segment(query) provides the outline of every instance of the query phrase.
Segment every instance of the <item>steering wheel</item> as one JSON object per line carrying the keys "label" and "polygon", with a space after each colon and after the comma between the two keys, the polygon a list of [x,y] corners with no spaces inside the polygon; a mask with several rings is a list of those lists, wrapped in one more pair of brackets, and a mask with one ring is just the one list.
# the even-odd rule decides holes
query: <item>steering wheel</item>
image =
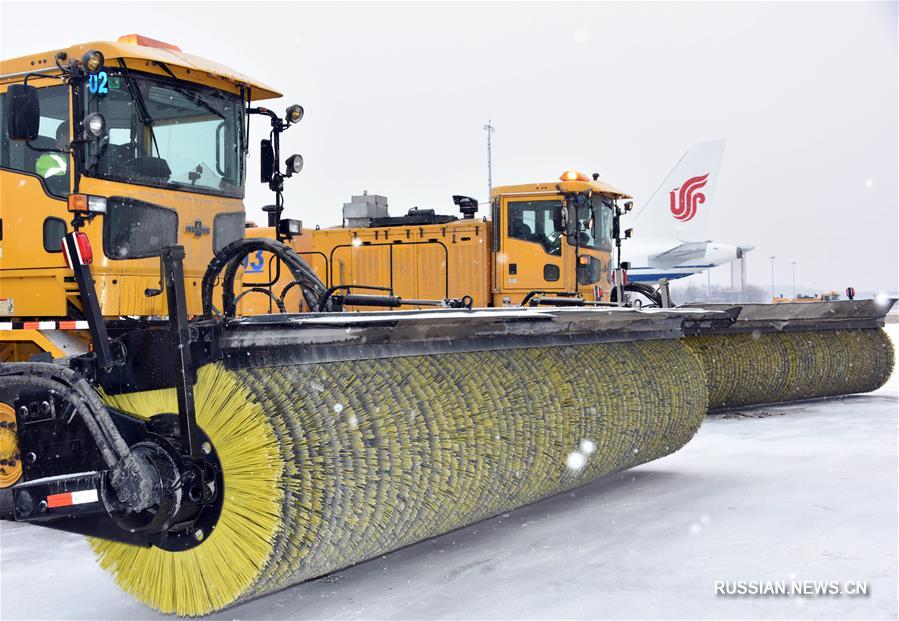
{"label": "steering wheel", "polygon": [[562,235],[561,231],[555,230],[545,236],[544,241],[544,246],[551,255],[554,252],[561,249],[561,245]]}

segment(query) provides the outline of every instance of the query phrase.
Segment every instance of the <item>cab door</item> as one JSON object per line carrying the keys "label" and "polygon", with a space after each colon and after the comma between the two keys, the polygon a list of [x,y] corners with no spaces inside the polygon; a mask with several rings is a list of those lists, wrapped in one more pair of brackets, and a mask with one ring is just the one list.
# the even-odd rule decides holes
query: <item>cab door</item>
{"label": "cab door", "polygon": [[533,290],[552,291],[561,291],[565,289],[563,254],[564,236],[561,226],[562,220],[562,199],[558,196],[535,195],[531,196],[503,197],[501,205],[501,241],[495,268],[502,291],[513,293],[511,302],[516,303],[528,292]]}
{"label": "cab door", "polygon": [[66,198],[70,190],[72,164],[68,153],[60,152],[70,141],[70,109],[71,91],[68,85],[59,85],[57,79],[39,78],[29,81],[31,85],[38,84],[40,115],[39,136],[29,141],[12,141],[8,132],[9,103],[6,95],[7,83],[0,90],[0,280],[0,317],[59,317],[67,314],[67,298],[63,277],[67,274],[61,251],[62,240],[68,229],[71,215],[67,210]]}
{"label": "cab door", "polygon": [[607,275],[611,259],[611,209],[601,196],[595,194],[592,198],[581,195],[570,195],[567,214],[571,225],[569,229],[577,232],[567,235],[563,250],[563,263],[566,267],[563,274],[567,291],[577,291],[587,299],[598,299],[609,290]]}

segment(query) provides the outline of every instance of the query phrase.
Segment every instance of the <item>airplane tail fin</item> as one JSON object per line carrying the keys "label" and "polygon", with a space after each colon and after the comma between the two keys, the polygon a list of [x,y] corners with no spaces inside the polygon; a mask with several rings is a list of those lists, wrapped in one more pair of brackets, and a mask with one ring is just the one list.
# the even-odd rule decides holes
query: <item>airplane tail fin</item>
{"label": "airplane tail fin", "polygon": [[688,149],[650,198],[635,214],[633,221],[637,236],[673,238],[683,242],[700,242],[708,239],[706,232],[709,211],[712,207],[714,194],[726,141],[722,139],[694,144]]}

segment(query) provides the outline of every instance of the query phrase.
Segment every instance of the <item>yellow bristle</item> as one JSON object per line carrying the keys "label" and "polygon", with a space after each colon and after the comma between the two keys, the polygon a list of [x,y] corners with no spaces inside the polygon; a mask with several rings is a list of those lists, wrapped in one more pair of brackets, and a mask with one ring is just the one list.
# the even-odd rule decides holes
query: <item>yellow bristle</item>
{"label": "yellow bristle", "polygon": [[[273,536],[280,527],[280,507],[283,497],[280,485],[282,466],[278,442],[263,410],[249,395],[233,374],[215,364],[200,369],[195,392],[197,422],[210,439],[219,457],[223,472],[225,494],[219,522],[202,544],[188,551],[172,552],[153,547],[142,547],[96,539],[89,539],[101,566],[110,572],[123,589],[162,612],[184,615],[199,615],[232,603],[253,584],[271,554]],[[143,417],[178,411],[175,390],[171,389],[104,397],[113,406]]]}

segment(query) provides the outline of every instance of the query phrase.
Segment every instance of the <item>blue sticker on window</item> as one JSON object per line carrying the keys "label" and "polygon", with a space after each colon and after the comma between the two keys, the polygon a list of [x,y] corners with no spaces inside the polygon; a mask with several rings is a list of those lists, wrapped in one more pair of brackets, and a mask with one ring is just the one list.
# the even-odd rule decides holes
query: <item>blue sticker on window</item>
{"label": "blue sticker on window", "polygon": [[88,89],[91,94],[104,95],[108,94],[108,83],[109,79],[108,75],[104,70],[88,76]]}

